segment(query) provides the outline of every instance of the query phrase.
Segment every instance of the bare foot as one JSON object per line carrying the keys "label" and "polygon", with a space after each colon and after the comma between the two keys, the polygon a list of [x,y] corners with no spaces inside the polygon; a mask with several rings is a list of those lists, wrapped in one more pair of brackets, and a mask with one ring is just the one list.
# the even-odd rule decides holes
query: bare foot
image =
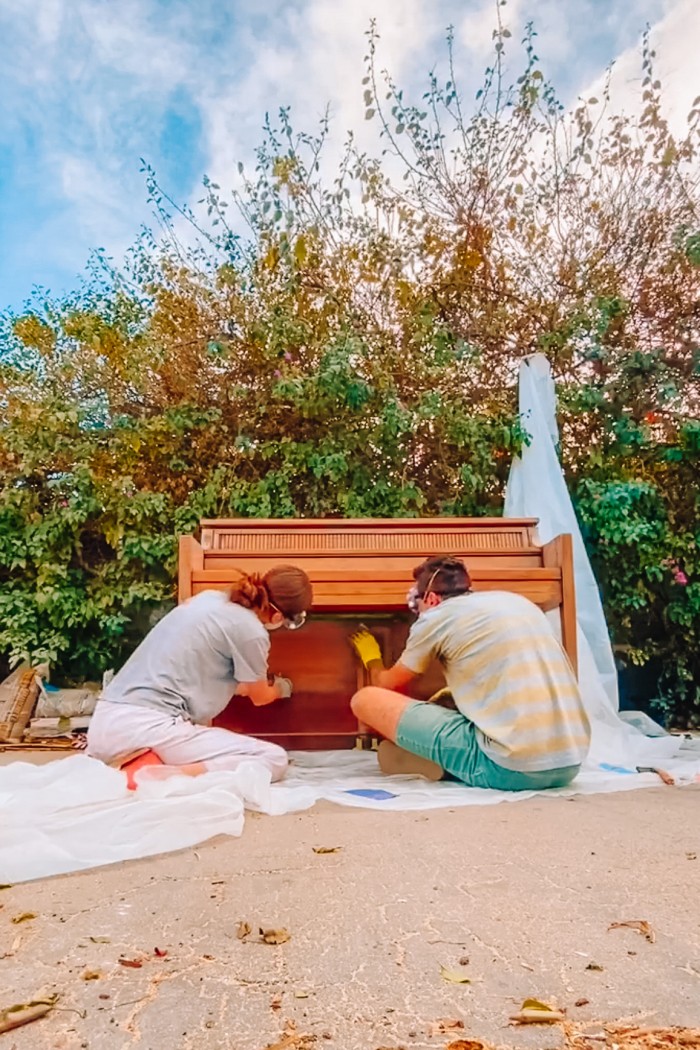
{"label": "bare foot", "polygon": [[205,763],[192,763],[179,766],[173,765],[155,765],[145,766],[138,771],[139,779],[144,781],[149,780],[153,780],[164,781],[176,776],[185,776],[194,777],[206,772],[206,768]]}

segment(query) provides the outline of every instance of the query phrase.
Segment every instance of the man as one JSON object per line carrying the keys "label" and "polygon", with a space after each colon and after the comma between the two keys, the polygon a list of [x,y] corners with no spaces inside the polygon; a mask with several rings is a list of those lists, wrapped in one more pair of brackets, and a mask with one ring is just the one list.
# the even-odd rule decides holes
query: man
{"label": "man", "polygon": [[[392,668],[384,669],[377,640],[366,630],[352,637],[354,647],[370,673],[372,685],[357,692],[350,703],[355,716],[385,738],[379,746],[379,763],[385,774],[417,773],[435,781],[447,775],[469,785],[515,791],[560,787],[572,782],[589,747],[590,729],[574,673],[543,612],[525,597],[505,592],[472,593],[467,568],[460,559],[434,556],[413,570],[415,584],[408,597],[409,608],[418,614],[400,659]],[[437,703],[420,702],[403,695],[436,657],[441,663],[456,710],[449,710]]]}

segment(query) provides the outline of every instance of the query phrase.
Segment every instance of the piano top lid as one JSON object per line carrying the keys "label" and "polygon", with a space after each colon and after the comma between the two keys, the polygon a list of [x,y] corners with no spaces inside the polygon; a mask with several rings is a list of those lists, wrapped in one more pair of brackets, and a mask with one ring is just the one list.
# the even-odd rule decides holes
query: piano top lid
{"label": "piano top lid", "polygon": [[435,518],[365,519],[206,519],[200,523],[201,544],[207,555],[308,556],[427,556],[431,554],[462,553],[479,551],[486,554],[538,552],[540,548],[535,533],[537,519],[473,518]]}
{"label": "piano top lid", "polygon": [[248,529],[257,530],[279,529],[286,530],[306,529],[313,530],[371,530],[380,529],[421,531],[425,529],[459,528],[468,531],[486,528],[533,527],[539,522],[538,518],[520,518],[486,517],[471,518],[442,516],[425,518],[244,518],[222,519],[201,519],[200,530],[244,530]]}

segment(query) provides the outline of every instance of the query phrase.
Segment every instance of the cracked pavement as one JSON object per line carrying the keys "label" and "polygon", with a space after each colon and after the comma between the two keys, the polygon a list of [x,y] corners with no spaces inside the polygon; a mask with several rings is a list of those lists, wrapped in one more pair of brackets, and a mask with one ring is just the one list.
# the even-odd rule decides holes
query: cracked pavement
{"label": "cracked pavement", "polygon": [[[304,813],[273,818],[249,813],[241,839],[218,838],[187,851],[12,887],[0,892],[0,1008],[55,993],[61,998],[49,1016],[0,1036],[0,1050],[264,1050],[269,1046],[381,1050],[441,1048],[460,1037],[537,1050],[560,1046],[559,1027],[512,1028],[507,1021],[528,996],[565,1008],[570,1018],[600,1022],[635,1016],[650,1024],[700,1025],[700,834],[697,816],[700,788],[659,788],[615,794],[532,800],[495,806],[388,814],[322,804]],[[631,928],[607,930],[612,922],[647,919],[657,934],[653,944]],[[256,942],[258,927],[287,928],[292,938],[280,946]],[[279,1042],[288,1021],[313,1040]],[[469,984],[450,983],[441,977],[440,966],[471,979]],[[464,1028],[437,1035],[439,1020],[462,1021]],[[242,941],[236,934],[238,922],[249,922],[254,934]],[[313,846],[342,847],[337,853],[314,854]],[[12,923],[27,911],[37,917]]]}

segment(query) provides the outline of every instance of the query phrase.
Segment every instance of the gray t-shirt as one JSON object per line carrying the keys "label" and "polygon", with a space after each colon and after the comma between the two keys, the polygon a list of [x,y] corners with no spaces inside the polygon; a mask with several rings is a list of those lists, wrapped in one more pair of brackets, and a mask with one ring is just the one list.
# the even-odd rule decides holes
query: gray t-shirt
{"label": "gray t-shirt", "polygon": [[258,681],[266,677],[270,643],[269,634],[254,612],[231,602],[226,594],[213,590],[203,592],[169,612],[150,632],[101,695],[104,700],[161,710],[172,715],[182,715],[198,724],[204,724],[220,713],[229,702],[238,683]]}

